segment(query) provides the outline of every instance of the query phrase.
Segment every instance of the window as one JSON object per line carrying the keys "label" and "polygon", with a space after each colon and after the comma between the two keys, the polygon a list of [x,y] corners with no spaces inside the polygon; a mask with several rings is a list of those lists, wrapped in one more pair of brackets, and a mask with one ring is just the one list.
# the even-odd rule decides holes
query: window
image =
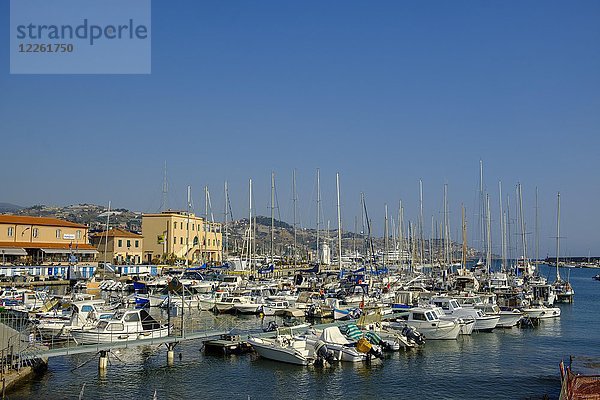
{"label": "window", "polygon": [[195,230],[195,224],[192,224],[192,231]]}
{"label": "window", "polygon": [[106,330],[109,331],[123,331],[124,329],[124,325],[121,323],[110,323],[107,328]]}
{"label": "window", "polygon": [[61,238],[61,229],[56,229],[56,238],[59,239]]}
{"label": "window", "polygon": [[127,246],[128,248],[131,247],[131,241],[129,240],[127,240]]}
{"label": "window", "polygon": [[118,242],[118,247],[122,247],[122,239],[119,239]]}
{"label": "window", "polygon": [[79,239],[77,240],[81,239],[81,232],[82,231],[78,230],[76,232],[76,239]]}
{"label": "window", "polygon": [[139,240],[135,240],[135,247],[138,248],[139,246]]}
{"label": "window", "polygon": [[173,222],[173,229],[177,229],[177,222]]}
{"label": "window", "polygon": [[183,237],[181,237],[180,240],[180,244],[183,244]]}
{"label": "window", "polygon": [[12,227],[8,227],[8,236],[11,237],[14,235],[14,228]]}
{"label": "window", "polygon": [[177,244],[177,242],[176,237],[172,238],[174,239],[173,243],[176,244]]}
{"label": "window", "polygon": [[37,238],[39,234],[39,232],[38,228],[33,228],[32,232],[32,236],[35,238]]}
{"label": "window", "polygon": [[125,322],[136,322],[140,321],[139,314],[137,313],[128,313],[130,314],[126,314],[123,319],[124,319]]}
{"label": "window", "polygon": [[189,230],[189,223],[187,223],[186,226],[186,230]]}
{"label": "window", "polygon": [[195,236],[193,240],[193,245],[196,246],[199,244],[199,240],[197,236]]}
{"label": "window", "polygon": [[425,321],[426,319],[424,314],[422,313],[413,313],[413,320],[418,320]]}

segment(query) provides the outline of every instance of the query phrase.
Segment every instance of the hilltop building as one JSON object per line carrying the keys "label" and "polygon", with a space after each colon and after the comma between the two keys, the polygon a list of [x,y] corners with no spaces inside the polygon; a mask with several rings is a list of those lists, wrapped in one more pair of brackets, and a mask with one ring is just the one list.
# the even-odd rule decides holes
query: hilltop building
{"label": "hilltop building", "polygon": [[98,261],[106,261],[116,265],[123,264],[140,264],[143,260],[143,237],[142,235],[117,228],[111,228],[108,232],[104,231],[90,235],[91,244],[98,250]]}
{"label": "hilltop building", "polygon": [[88,226],[54,218],[10,215],[0,215],[0,261],[4,264],[11,263],[36,264],[40,265],[44,263],[59,262],[93,261],[97,253],[96,249],[88,243]]}
{"label": "hilltop building", "polygon": [[151,263],[172,258],[183,260],[187,259],[189,263],[220,263],[222,259],[222,242],[221,223],[206,222],[204,218],[196,216],[192,213],[170,210],[155,214],[142,214],[142,236],[146,239],[144,243],[144,262]]}

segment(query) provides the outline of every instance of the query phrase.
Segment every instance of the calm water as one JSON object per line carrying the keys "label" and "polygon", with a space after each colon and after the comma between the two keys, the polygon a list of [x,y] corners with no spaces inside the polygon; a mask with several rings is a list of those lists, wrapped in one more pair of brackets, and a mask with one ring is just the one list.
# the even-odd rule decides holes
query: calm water
{"label": "calm water", "polygon": [[[261,359],[255,355],[225,357],[204,355],[200,342],[186,342],[177,348],[183,359],[170,368],[166,366],[166,352],[164,348],[151,347],[124,350],[117,354],[121,361],[113,357],[106,376],[99,378],[96,358],[80,368],[72,370],[91,359],[91,354],[50,359],[49,371],[9,394],[8,399],[77,399],[85,383],[84,399],[152,399],[155,389],[159,399],[308,399],[348,399],[395,398],[426,399],[519,399],[548,397],[557,399],[560,389],[558,362],[570,355],[600,357],[600,314],[597,310],[600,299],[600,283],[591,279],[598,271],[585,269],[573,269],[569,274],[576,293],[575,304],[561,306],[561,319],[545,321],[535,329],[510,329],[461,337],[456,341],[428,341],[422,350],[394,353],[388,356],[383,363],[375,362],[370,365],[337,365],[324,369],[290,366]],[[244,318],[240,323],[248,327],[261,325],[259,318]],[[203,312],[203,323],[224,323]]]}

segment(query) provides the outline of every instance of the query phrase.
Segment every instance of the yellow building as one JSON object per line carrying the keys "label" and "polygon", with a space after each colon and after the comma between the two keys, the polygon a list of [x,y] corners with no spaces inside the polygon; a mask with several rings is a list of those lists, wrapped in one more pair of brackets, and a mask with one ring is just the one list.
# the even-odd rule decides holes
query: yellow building
{"label": "yellow building", "polygon": [[88,226],[53,218],[10,215],[0,215],[0,254],[2,263],[35,263],[72,261],[71,256],[76,256],[80,262],[93,260],[97,252],[88,242]]}
{"label": "yellow building", "polygon": [[144,261],[151,263],[158,259],[167,260],[171,258],[187,260],[192,263],[217,263],[222,261],[222,241],[221,224],[205,222],[204,218],[198,217],[191,213],[176,211],[166,211],[156,214],[143,214],[142,219],[142,234],[145,239],[144,246]]}
{"label": "yellow building", "polygon": [[98,261],[106,261],[116,265],[123,264],[140,264],[143,259],[143,236],[139,234],[116,228],[111,228],[108,232],[104,231],[90,235],[91,244],[98,250]]}

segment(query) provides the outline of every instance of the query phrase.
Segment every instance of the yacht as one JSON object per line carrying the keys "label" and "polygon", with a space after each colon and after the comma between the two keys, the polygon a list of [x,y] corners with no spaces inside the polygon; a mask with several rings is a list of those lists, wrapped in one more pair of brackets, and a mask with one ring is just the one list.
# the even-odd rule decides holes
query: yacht
{"label": "yacht", "polygon": [[144,309],[136,310],[118,311],[112,318],[101,320],[91,328],[84,327],[71,330],[71,335],[77,344],[89,344],[131,341],[141,339],[145,339],[165,337],[169,335],[169,326],[162,324],[149,315]]}
{"label": "yacht", "polygon": [[475,323],[473,329],[477,331],[482,331],[491,332],[496,326],[500,318],[498,315],[485,315],[482,310],[474,308],[462,308],[455,299],[443,296],[439,296],[431,299],[431,303],[436,306],[441,308],[445,314],[465,320],[474,319]]}
{"label": "yacht", "polygon": [[395,329],[404,329],[407,325],[413,327],[419,332],[428,340],[456,340],[460,332],[461,325],[455,320],[449,321],[440,319],[435,310],[428,306],[416,307],[411,309],[402,317],[400,321],[390,322],[389,326]]}

